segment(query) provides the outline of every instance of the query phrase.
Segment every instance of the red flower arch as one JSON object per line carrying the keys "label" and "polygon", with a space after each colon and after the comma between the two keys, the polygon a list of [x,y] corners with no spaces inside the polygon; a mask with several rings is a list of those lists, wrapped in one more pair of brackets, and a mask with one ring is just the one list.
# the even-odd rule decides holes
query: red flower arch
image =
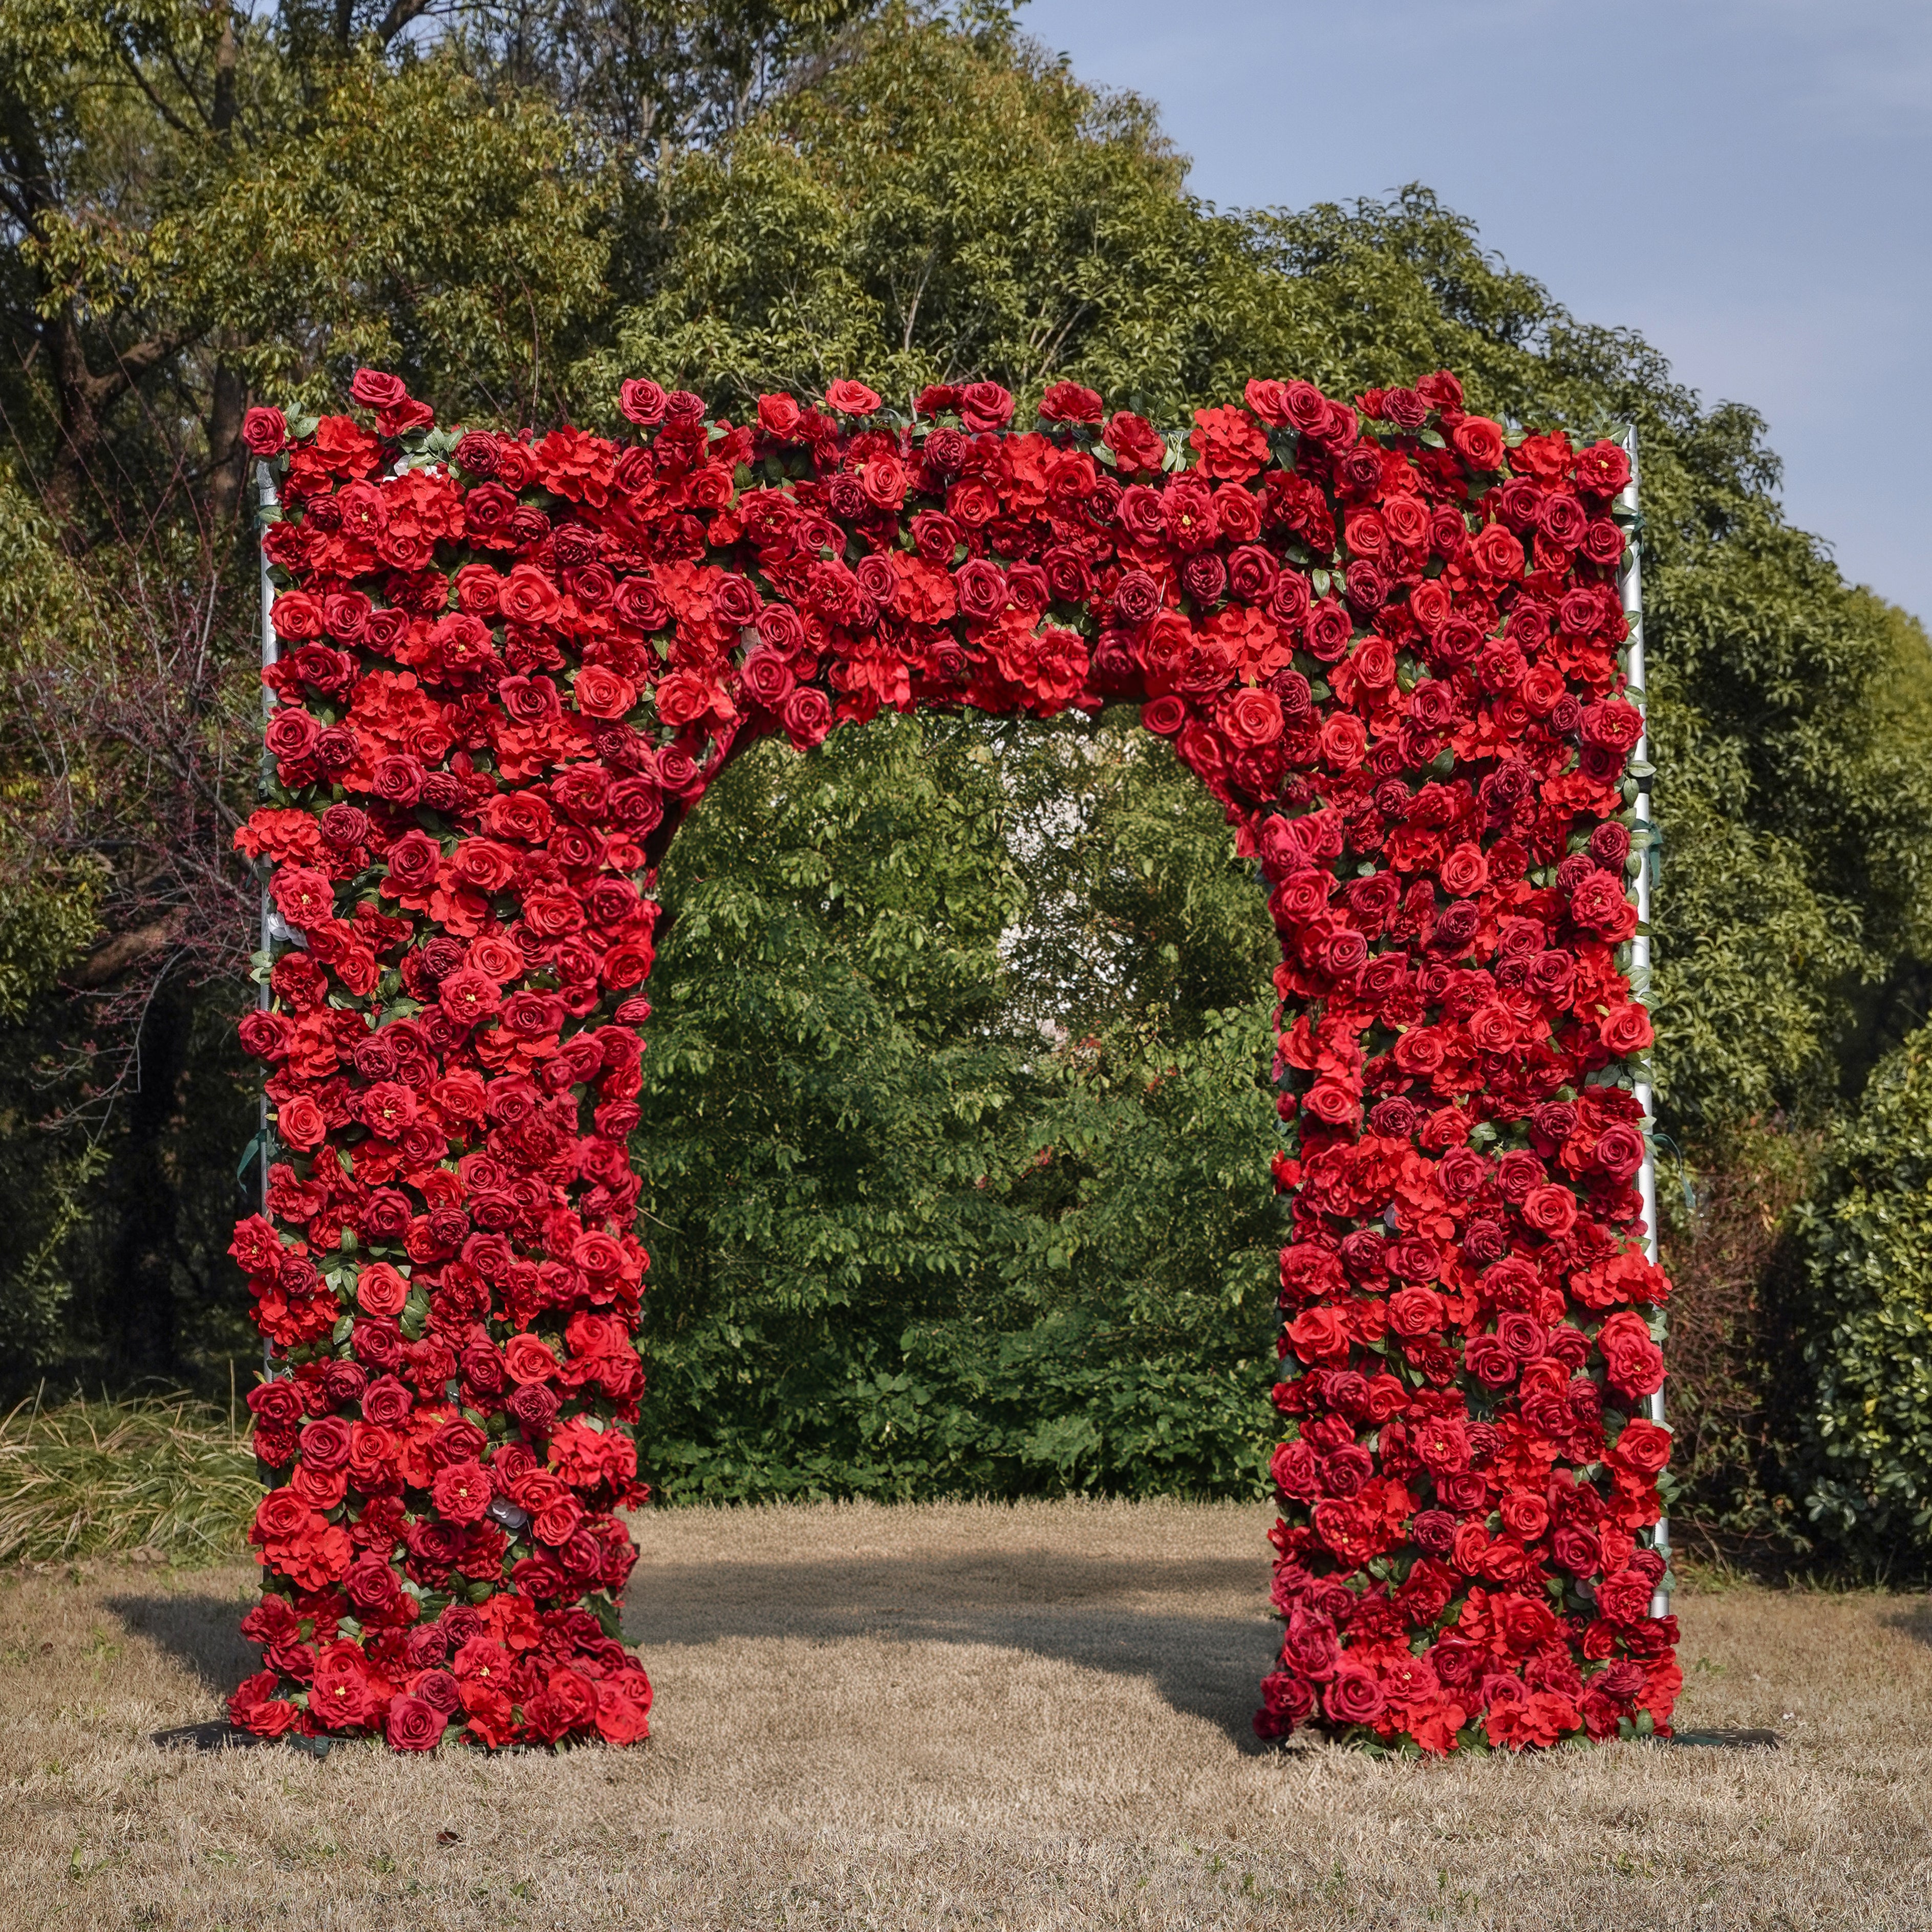
{"label": "red flower arch", "polygon": [[1472,416],[1448,374],[1340,404],[1305,382],[1258,380],[1178,439],[1061,382],[1024,434],[997,384],[928,388],[908,424],[858,382],[833,383],[822,410],[770,396],[741,424],[646,381],[623,386],[626,443],[566,428],[538,440],[440,430],[394,378],[362,371],[352,392],[375,420],[250,415],[250,446],[280,469],[284,512],[263,539],[275,581],[270,782],[239,842],[271,872],[280,938],[244,1042],[267,1064],[276,1138],[265,1205],[234,1242],[278,1368],[249,1398],[271,1489],[251,1532],[268,1579],[244,1628],[265,1658],[231,1708],[255,1732],[381,1730],[398,1749],[431,1746],[452,1723],[479,1744],[645,1735],[650,1686],[619,1636],[617,1602],[635,1552],[616,1511],[644,1498],[632,1432],[644,1380],[633,1341],[646,1276],[631,1164],[660,856],[728,758],[778,731],[801,750],[883,709],[949,704],[1046,717],[1127,700],[1208,787],[1267,876],[1280,943],[1277,1188],[1286,1198],[1274,1600],[1287,1628],[1257,1727],[1278,1736],[1300,1721],[1426,1751],[1628,1734],[1666,1723],[1677,1684],[1672,1620],[1651,1616],[1666,1432],[1639,1412],[1663,1374],[1653,1327],[1668,1287],[1642,1248],[1641,1072],[1651,1028],[1628,988],[1630,754],[1642,719],[1622,691],[1624,451]]}

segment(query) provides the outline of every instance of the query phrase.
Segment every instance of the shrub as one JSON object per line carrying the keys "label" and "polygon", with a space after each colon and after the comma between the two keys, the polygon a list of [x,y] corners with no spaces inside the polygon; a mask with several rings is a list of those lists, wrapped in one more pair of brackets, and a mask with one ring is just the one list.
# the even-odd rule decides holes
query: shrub
{"label": "shrub", "polygon": [[1796,1318],[1810,1385],[1800,1407],[1794,1486],[1822,1538],[1837,1544],[1860,1566],[1889,1570],[1922,1568],[1932,1548],[1932,1025],[1916,1031],[1876,1067],[1858,1107],[1834,1128],[1826,1151],[1824,1178],[1814,1198],[1800,1210],[1809,1294]]}

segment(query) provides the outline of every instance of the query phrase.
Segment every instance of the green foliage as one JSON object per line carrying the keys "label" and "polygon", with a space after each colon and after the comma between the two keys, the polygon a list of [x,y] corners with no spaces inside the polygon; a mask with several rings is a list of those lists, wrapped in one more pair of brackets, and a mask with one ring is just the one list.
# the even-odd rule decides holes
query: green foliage
{"label": "green foliage", "polygon": [[1808,1384],[1796,1422],[1798,1460],[1793,1480],[1823,1542],[1836,1545],[1865,1565],[1890,1571],[1922,1567],[1932,1552],[1932,1027],[1917,1030],[1876,1068],[1859,1106],[1836,1126],[1827,1146],[1823,1182],[1800,1216],[1808,1250],[1808,1295],[1799,1331]]}
{"label": "green foliage", "polygon": [[[1257,896],[1213,807],[1172,760],[1154,778],[1125,732],[1003,729],[974,720],[884,718],[804,759],[770,744],[727,774],[675,848],[664,880],[671,922],[655,976],[646,1119],[638,1142],[653,1267],[647,1318],[650,1472],[669,1496],[1025,1492],[1043,1487],[1225,1492],[1252,1486],[1271,1333],[1267,1012],[1245,976],[1242,1008],[1225,1013],[1201,1002],[1232,976],[1215,940],[1232,916],[1266,934]],[[1140,918],[1108,917],[1097,946],[1084,896],[1042,890],[1040,876],[1119,860],[1113,893]],[[1134,814],[1166,816],[1177,837],[1154,843]],[[1045,958],[1065,968],[1042,1009]]]}

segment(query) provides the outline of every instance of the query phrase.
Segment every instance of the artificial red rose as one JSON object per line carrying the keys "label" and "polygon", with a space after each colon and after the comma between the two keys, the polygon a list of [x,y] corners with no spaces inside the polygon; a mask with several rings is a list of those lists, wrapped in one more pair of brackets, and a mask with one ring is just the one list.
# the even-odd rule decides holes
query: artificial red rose
{"label": "artificial red rose", "polygon": [[352,379],[350,390],[351,398],[365,406],[379,410],[392,410],[407,399],[406,387],[400,379],[388,374],[364,368],[358,369]]}
{"label": "artificial red rose", "polygon": [[1468,551],[1473,564],[1485,577],[1496,580],[1512,580],[1522,575],[1524,566],[1522,542],[1500,524],[1492,524],[1485,526],[1471,542]]}
{"label": "artificial red rose", "polygon": [[755,409],[760,428],[781,442],[796,440],[804,412],[795,398],[782,394],[763,394],[759,397]]}
{"label": "artificial red rose", "polygon": [[1552,1184],[1532,1188],[1523,1199],[1521,1210],[1525,1222],[1548,1238],[1558,1238],[1568,1233],[1576,1222],[1577,1210],[1575,1197],[1568,1189]]}
{"label": "artificial red rose", "polygon": [[548,1381],[556,1374],[558,1364],[550,1350],[536,1337],[525,1334],[512,1336],[504,1347],[505,1367],[513,1381],[520,1384],[539,1384]]}
{"label": "artificial red rose", "polygon": [[1345,1665],[1330,1678],[1322,1694],[1323,1708],[1331,1720],[1342,1725],[1364,1725],[1372,1724],[1384,1711],[1388,1700],[1380,1684],[1372,1675],[1364,1670]]}
{"label": "artificial red rose", "polygon": [[1670,1430],[1640,1417],[1628,1422],[1610,1454],[1611,1460],[1646,1479],[1654,1478],[1668,1463],[1672,1440]]}
{"label": "artificial red rose", "polygon": [[1360,718],[1348,713],[1336,713],[1327,718],[1321,728],[1319,740],[1322,758],[1333,771],[1346,772],[1358,770],[1366,753],[1368,741],[1366,728]]}
{"label": "artificial red rose", "polygon": [[1601,440],[1577,454],[1572,473],[1578,488],[1597,496],[1613,496],[1624,489],[1630,481],[1630,467],[1628,454],[1621,446]]}
{"label": "artificial red rose", "polygon": [[434,1749],[440,1742],[448,1721],[448,1714],[417,1696],[406,1696],[392,1698],[385,1718],[385,1736],[392,1749],[405,1751],[426,1751]]}
{"label": "artificial red rose", "polygon": [[1435,1291],[1420,1285],[1406,1287],[1390,1298],[1388,1306],[1388,1321],[1390,1331],[1400,1336],[1412,1338],[1439,1332],[1445,1320],[1442,1297]]}
{"label": "artificial red rose", "polygon": [[825,393],[826,407],[838,413],[856,416],[870,416],[880,410],[883,400],[877,393],[863,384],[849,379],[838,379],[830,384]]}
{"label": "artificial red rose", "polygon": [[245,411],[242,433],[243,444],[255,457],[266,458],[278,454],[286,444],[286,424],[281,410],[272,406],[254,406]]}
{"label": "artificial red rose", "polygon": [[1142,708],[1140,716],[1142,726],[1154,735],[1171,737],[1179,733],[1187,721],[1188,714],[1185,700],[1171,694],[1153,700]]}
{"label": "artificial red rose", "polygon": [[664,422],[668,411],[668,397],[664,389],[657,383],[646,379],[632,379],[622,382],[620,392],[620,410],[627,419],[641,426],[653,426]]}
{"label": "artificial red rose", "polygon": [[446,1522],[466,1525],[482,1521],[493,1500],[490,1480],[479,1465],[473,1462],[453,1462],[437,1472],[431,1485],[431,1499],[438,1514]]}
{"label": "artificial red rose", "polygon": [[981,434],[1002,430],[1011,421],[1015,401],[1010,393],[998,383],[986,380],[965,385],[960,392],[958,408],[962,424],[969,433]]}
{"label": "artificial red rose", "polygon": [[1120,467],[1130,472],[1136,470],[1159,471],[1166,459],[1166,444],[1157,431],[1144,418],[1126,411],[1116,413],[1108,422],[1102,433],[1102,443],[1115,457]]}
{"label": "artificial red rose", "polygon": [[1624,1310],[1609,1316],[1596,1337],[1596,1346],[1604,1359],[1606,1377],[1613,1387],[1634,1397],[1650,1394],[1663,1384],[1664,1365],[1662,1354],[1651,1336],[1648,1324],[1635,1312]]}
{"label": "artificial red rose", "polygon": [[784,730],[795,747],[802,749],[811,748],[823,741],[832,727],[831,704],[824,692],[812,686],[802,686],[792,692],[784,702],[782,718]]}
{"label": "artificial red rose", "polygon": [[1598,1034],[1605,1046],[1616,1057],[1627,1057],[1646,1050],[1654,1042],[1654,1033],[1646,1012],[1641,1006],[1627,1002],[1612,1007],[1598,1023]]}
{"label": "artificial red rose", "polygon": [[1102,400],[1097,392],[1070,381],[1060,381],[1049,386],[1043,396],[1038,411],[1041,417],[1050,422],[1088,424],[1100,422],[1103,412]]}
{"label": "artificial red rose", "polygon": [[1337,1310],[1325,1306],[1309,1309],[1288,1324],[1284,1331],[1291,1347],[1304,1362],[1316,1363],[1346,1356],[1350,1344],[1350,1335]]}
{"label": "artificial red rose", "polygon": [[286,1144],[307,1152],[320,1146],[328,1135],[328,1123],[316,1100],[307,1094],[298,1094],[281,1102],[277,1108],[276,1133]]}
{"label": "artificial red rose", "polygon": [[1450,442],[1456,450],[1473,469],[1492,472],[1502,467],[1506,446],[1502,427],[1490,419],[1478,416],[1466,416],[1450,433]]}
{"label": "artificial red rose", "polygon": [[1275,742],[1281,736],[1284,723],[1280,700],[1271,691],[1250,687],[1238,691],[1223,706],[1219,718],[1224,732],[1238,744],[1256,748]]}
{"label": "artificial red rose", "polygon": [[399,1316],[406,1304],[410,1291],[409,1283],[392,1264],[375,1262],[364,1265],[357,1277],[356,1294],[358,1306],[370,1315],[388,1317]]}
{"label": "artificial red rose", "polygon": [[637,688],[632,682],[602,665],[585,665],[578,674],[572,688],[573,698],[578,712],[589,717],[609,719],[621,718],[634,708],[638,701]]}

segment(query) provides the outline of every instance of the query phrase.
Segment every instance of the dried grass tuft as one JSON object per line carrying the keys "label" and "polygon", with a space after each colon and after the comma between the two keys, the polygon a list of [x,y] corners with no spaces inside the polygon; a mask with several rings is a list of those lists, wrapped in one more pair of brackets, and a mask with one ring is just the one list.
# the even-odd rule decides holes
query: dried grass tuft
{"label": "dried grass tuft", "polygon": [[0,1562],[51,1562],[94,1555],[122,1554],[200,1564],[233,1556],[244,1549],[245,1531],[260,1493],[252,1450],[230,1415],[182,1394],[117,1400],[74,1400],[48,1408],[37,1396],[0,1420]]}

